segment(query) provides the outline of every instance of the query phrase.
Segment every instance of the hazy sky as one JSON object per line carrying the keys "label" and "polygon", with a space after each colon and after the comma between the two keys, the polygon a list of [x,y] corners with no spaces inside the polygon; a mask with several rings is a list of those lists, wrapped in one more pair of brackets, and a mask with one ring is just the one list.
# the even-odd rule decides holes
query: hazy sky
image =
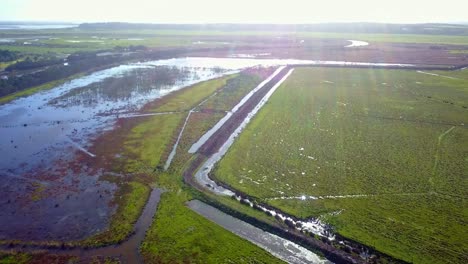
{"label": "hazy sky", "polygon": [[361,21],[378,22],[408,23],[419,22],[453,22],[468,21],[468,0],[336,0],[313,1],[309,0],[288,0],[284,1],[266,0],[145,0],[19,0],[0,0],[0,21],[13,20],[70,21],[80,22],[111,21],[168,23],[211,23],[215,22],[236,23],[303,23],[326,22],[357,22]]}

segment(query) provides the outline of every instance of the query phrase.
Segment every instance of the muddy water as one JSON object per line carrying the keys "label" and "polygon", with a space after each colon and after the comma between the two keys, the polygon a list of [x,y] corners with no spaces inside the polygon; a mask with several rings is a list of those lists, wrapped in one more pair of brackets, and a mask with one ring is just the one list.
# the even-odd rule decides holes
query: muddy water
{"label": "muddy water", "polygon": [[0,152],[4,158],[0,160],[0,171],[9,170],[14,173],[23,173],[40,165],[47,166],[59,149],[71,150],[75,149],[83,151],[86,147],[87,139],[97,131],[110,128],[115,121],[116,115],[136,111],[145,103],[160,97],[168,93],[199,81],[219,76],[213,70],[192,68],[188,69],[169,69],[165,67],[158,67],[127,65],[121,66],[98,72],[69,82],[54,89],[16,100],[0,107]]}
{"label": "muddy water", "polygon": [[165,65],[128,64],[97,72],[71,81],[50,90],[41,92],[0,106],[0,190],[4,196],[0,204],[0,239],[43,240],[78,240],[107,228],[108,216],[114,212],[115,206],[109,206],[116,188],[114,184],[98,180],[100,175],[88,175],[85,163],[80,173],[63,166],[73,160],[77,152],[82,152],[91,157],[96,155],[88,150],[90,140],[106,130],[111,129],[119,116],[129,118],[145,114],[137,112],[145,103],[192,84],[229,73],[232,69],[190,67]]}
{"label": "muddy water", "polygon": [[119,244],[98,248],[87,249],[79,248],[74,248],[52,249],[46,247],[48,246],[20,246],[14,247],[0,246],[0,249],[7,250],[20,250],[23,252],[36,252],[46,250],[51,254],[64,255],[70,255],[79,256],[84,261],[90,261],[94,256],[117,257],[124,263],[143,263],[142,259],[139,253],[139,247],[145,237],[147,231],[151,224],[157,210],[158,204],[163,190],[156,188],[154,188],[151,192],[150,196],[145,206],[141,215],[136,223],[135,223],[133,235],[127,240]]}
{"label": "muddy water", "polygon": [[289,263],[299,264],[314,263],[332,263],[326,259],[322,259],[305,248],[290,241],[269,233],[222,212],[215,208],[197,200],[193,200],[188,203],[189,208],[226,229],[247,240],[266,250],[275,256]]}

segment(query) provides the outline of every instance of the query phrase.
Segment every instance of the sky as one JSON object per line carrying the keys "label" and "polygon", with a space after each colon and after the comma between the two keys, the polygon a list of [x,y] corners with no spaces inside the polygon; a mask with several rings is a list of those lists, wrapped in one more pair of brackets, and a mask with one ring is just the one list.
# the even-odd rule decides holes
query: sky
{"label": "sky", "polygon": [[0,21],[58,21],[81,22],[133,22],[156,23],[310,23],[333,22],[379,22],[402,23],[443,22],[468,22],[468,0],[341,0],[324,0],[320,1],[306,0],[289,0],[285,1],[265,0],[135,0],[128,1],[123,0],[0,0]]}

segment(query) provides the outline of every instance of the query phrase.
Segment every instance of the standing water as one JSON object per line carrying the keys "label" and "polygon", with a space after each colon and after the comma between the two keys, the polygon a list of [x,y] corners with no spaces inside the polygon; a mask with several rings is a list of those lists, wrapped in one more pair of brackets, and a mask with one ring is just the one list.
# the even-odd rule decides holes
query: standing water
{"label": "standing water", "polygon": [[329,261],[319,257],[305,248],[289,241],[253,226],[245,222],[228,215],[213,207],[197,200],[193,200],[188,203],[189,207],[196,212],[226,229],[266,250],[275,256],[289,263],[296,264],[319,264],[332,263]]}
{"label": "standing water", "polygon": [[[174,59],[126,64],[93,73],[73,80],[46,91],[42,91],[0,106],[0,187],[5,203],[0,204],[0,239],[49,240],[70,240],[81,239],[102,230],[106,227],[109,215],[114,212],[116,206],[109,206],[116,188],[115,184],[98,180],[98,176],[75,172],[71,169],[60,169],[56,166],[74,159],[77,152],[81,152],[93,158],[96,154],[89,151],[90,140],[107,130],[112,129],[119,116],[130,118],[146,114],[139,112],[143,105],[169,93],[198,82],[236,72],[244,68],[260,65],[267,66],[293,64],[330,65],[373,65],[368,63],[357,63],[330,61],[282,60],[267,60],[228,58],[180,58]],[[396,65],[404,68],[409,65]],[[85,169],[88,164],[81,164]]]}

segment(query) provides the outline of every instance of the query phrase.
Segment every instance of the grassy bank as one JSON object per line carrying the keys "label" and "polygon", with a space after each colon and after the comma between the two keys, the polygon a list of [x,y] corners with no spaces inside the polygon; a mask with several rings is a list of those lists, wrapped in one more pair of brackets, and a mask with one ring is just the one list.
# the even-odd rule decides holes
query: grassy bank
{"label": "grassy bank", "polygon": [[194,212],[185,206],[185,202],[191,199],[190,195],[181,189],[178,191],[168,192],[163,195],[156,217],[156,219],[148,233],[146,239],[141,248],[146,263],[181,263],[185,262],[196,263],[283,263],[263,250],[227,231]]}

